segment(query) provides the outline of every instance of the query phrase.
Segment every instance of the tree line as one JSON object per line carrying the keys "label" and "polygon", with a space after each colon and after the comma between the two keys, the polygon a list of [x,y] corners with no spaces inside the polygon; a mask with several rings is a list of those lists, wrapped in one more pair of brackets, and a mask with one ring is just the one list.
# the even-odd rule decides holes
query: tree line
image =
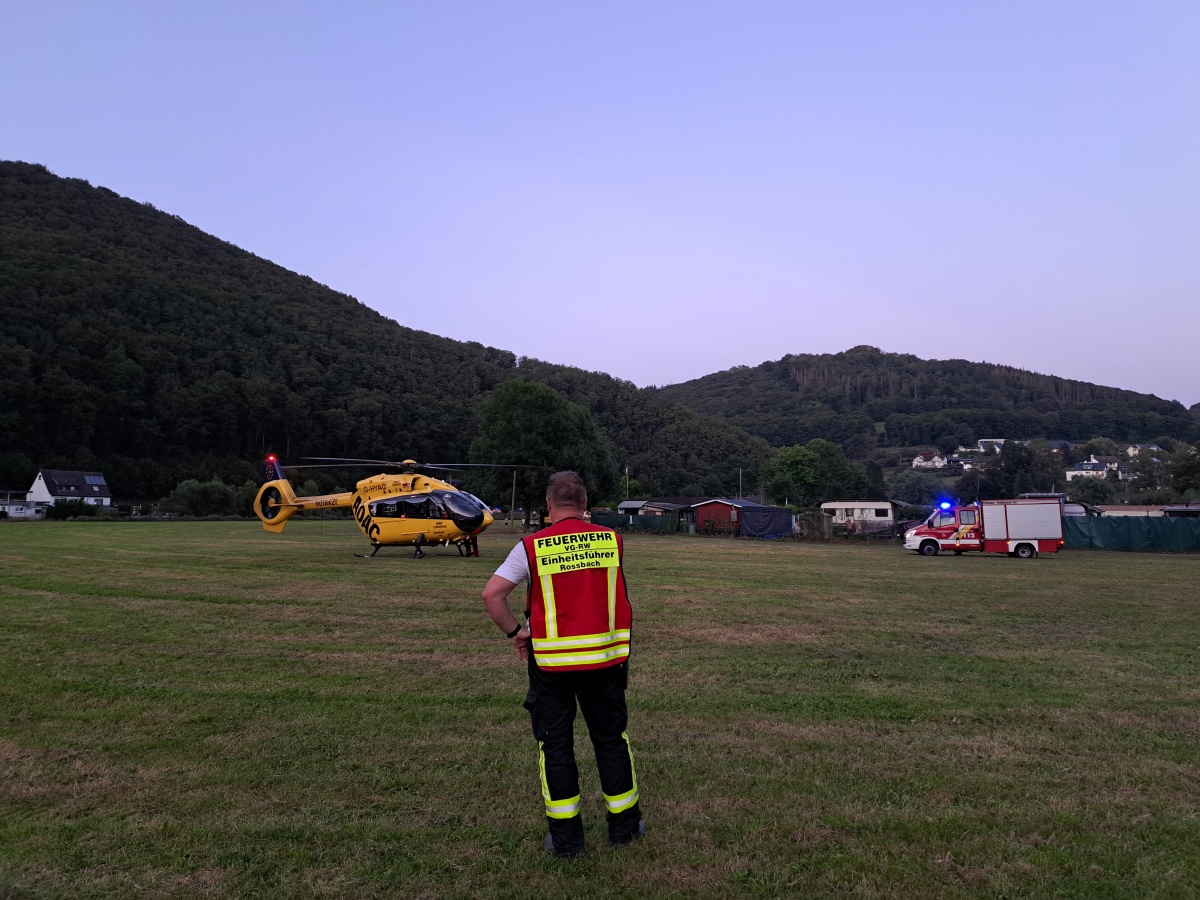
{"label": "tree line", "polygon": [[1082,441],[1097,434],[1131,442],[1145,442],[1161,435],[1189,443],[1200,440],[1200,403],[1190,409],[1153,396],[996,365],[958,360],[924,360],[908,354],[885,353],[874,347],[862,346],[838,354],[792,355],[754,367],[743,366],[660,389],[661,396],[722,419],[779,446],[821,438],[845,445],[850,442],[890,447],[933,445],[947,451],[989,437],[1031,439],[1040,437]]}
{"label": "tree line", "polygon": [[481,404],[508,380],[541,383],[588,411],[609,443],[613,468],[628,465],[655,494],[729,493],[736,489],[739,467],[757,477],[771,450],[765,441],[607,375],[532,360],[476,343],[455,341],[395,323],[348,297],[219,240],[167,214],[76,179],[59,178],[38,165],[0,162],[0,237],[6,249],[0,284],[7,314],[0,322],[0,486],[20,488],[30,483],[38,468],[103,470],[118,497],[157,500],[188,479],[237,485],[259,478],[258,461],[269,450],[292,462],[302,455],[464,461],[479,433]]}
{"label": "tree line", "polygon": [[[967,443],[975,434],[1013,436],[1010,426],[1028,430],[1075,416],[1106,415],[1115,435],[1186,435],[1194,425],[1178,405],[1125,392],[989,366],[982,381],[970,362],[939,363],[862,348],[829,357],[790,357],[752,369],[743,367],[670,388],[646,390],[611,376],[517,356],[501,349],[451,340],[393,322],[348,297],[200,231],[180,219],[79,180],[59,178],[38,165],[0,162],[0,238],[6,251],[0,281],[6,314],[0,322],[0,487],[22,489],[40,468],[102,470],[120,500],[158,500],[184,485],[189,509],[244,508],[249,487],[262,482],[259,461],[269,451],[291,463],[306,455],[383,459],[523,461],[533,467],[522,499],[551,464],[548,445],[592,448],[567,457],[589,474],[596,497],[615,498],[617,476],[626,471],[646,495],[732,496],[740,485],[799,506],[834,495],[884,493],[878,465],[845,457],[869,458],[871,448],[916,442]],[[547,408],[565,431],[547,436],[528,418],[519,430],[542,435],[541,450],[527,442],[516,456],[489,423],[515,402]],[[358,471],[314,474],[319,493],[354,484]],[[477,486],[496,503],[511,494],[511,486],[482,480]],[[957,414],[969,403],[978,404],[973,418]],[[211,486],[230,485],[235,499]]]}

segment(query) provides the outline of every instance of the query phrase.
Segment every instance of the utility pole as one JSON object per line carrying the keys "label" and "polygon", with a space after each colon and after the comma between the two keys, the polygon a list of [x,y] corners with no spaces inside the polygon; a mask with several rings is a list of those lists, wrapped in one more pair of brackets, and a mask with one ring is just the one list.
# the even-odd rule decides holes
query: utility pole
{"label": "utility pole", "polygon": [[515,503],[516,493],[516,483],[517,473],[515,468],[513,472],[512,495],[509,513],[509,525],[511,527],[515,519],[515,515],[516,507]]}
{"label": "utility pole", "polygon": [[743,471],[742,468],[739,468],[739,483],[738,498],[741,499],[742,497],[742,475]]}

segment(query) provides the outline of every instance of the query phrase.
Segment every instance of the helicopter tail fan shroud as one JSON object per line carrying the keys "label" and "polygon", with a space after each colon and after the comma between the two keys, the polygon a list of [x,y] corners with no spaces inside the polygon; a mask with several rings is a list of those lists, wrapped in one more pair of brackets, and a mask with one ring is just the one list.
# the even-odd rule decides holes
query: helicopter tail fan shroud
{"label": "helicopter tail fan shroud", "polygon": [[254,511],[266,530],[276,533],[282,533],[288,519],[300,510],[290,482],[285,478],[268,481],[261,487],[254,501]]}

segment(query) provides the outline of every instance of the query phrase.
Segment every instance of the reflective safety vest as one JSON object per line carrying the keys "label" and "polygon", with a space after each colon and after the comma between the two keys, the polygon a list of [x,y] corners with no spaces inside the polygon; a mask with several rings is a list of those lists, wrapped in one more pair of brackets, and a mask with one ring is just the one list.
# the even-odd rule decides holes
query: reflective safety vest
{"label": "reflective safety vest", "polygon": [[621,564],[623,547],[620,535],[610,529],[572,518],[558,522],[523,539],[531,573],[527,614],[529,619],[535,664],[550,671],[572,671],[604,668],[619,664],[628,658],[632,615]]}

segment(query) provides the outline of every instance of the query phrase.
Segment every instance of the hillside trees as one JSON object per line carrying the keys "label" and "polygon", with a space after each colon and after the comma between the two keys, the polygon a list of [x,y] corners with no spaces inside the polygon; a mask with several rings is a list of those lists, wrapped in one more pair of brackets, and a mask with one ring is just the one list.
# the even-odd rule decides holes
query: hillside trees
{"label": "hillside trees", "polygon": [[897,474],[892,483],[891,490],[892,499],[905,504],[917,506],[930,506],[944,497],[945,491],[941,479],[931,473],[911,470]]}
{"label": "hillside trees", "polygon": [[840,446],[822,439],[814,439],[803,445],[784,448],[777,452],[769,464],[766,481],[769,493],[777,500],[786,499],[793,506],[812,507],[826,500],[865,497],[869,484],[865,467],[846,458]]}
{"label": "hillside trees", "polygon": [[1062,491],[1066,483],[1063,458],[1052,451],[1045,440],[1034,440],[1026,444],[1009,441],[1003,445],[998,455],[986,455],[981,457],[976,467],[959,479],[956,489],[961,499],[966,501],[1013,498],[1023,493]]}
{"label": "hillside trees", "polygon": [[1118,486],[1115,480],[1085,477],[1075,479],[1070,483],[1069,496],[1074,501],[1095,505],[1102,505],[1111,501],[1118,491]]}
{"label": "hillside trees", "polygon": [[1195,444],[1178,450],[1172,455],[1169,466],[1170,479],[1173,489],[1181,494],[1192,492],[1193,496],[1200,495],[1200,441]]}
{"label": "hillside trees", "polygon": [[[516,470],[517,500],[525,505],[527,522],[530,508],[542,504],[549,476],[559,470],[573,470],[583,478],[590,498],[608,497],[615,490],[617,474],[611,446],[585,407],[570,402],[545,385],[521,380],[510,380],[501,385],[478,404],[479,432],[470,447],[470,461],[474,463],[527,466]],[[471,480],[491,503],[510,496],[512,470],[482,470]]]}
{"label": "hillside trees", "polygon": [[0,279],[6,314],[0,320],[0,470],[6,487],[27,485],[39,467],[100,469],[120,499],[159,499],[187,479],[241,484],[265,452],[277,452],[287,462],[303,455],[462,460],[476,432],[475,400],[509,379],[540,381],[589,410],[637,476],[656,492],[732,492],[740,467],[753,479],[771,451],[766,442],[607,375],[525,359],[479,343],[454,341],[392,322],[350,298],[202,232],[179,219],[80,180],[59,178],[39,166],[6,162],[0,164],[0,236],[5,256]]}
{"label": "hillside trees", "polygon": [[922,360],[912,355],[887,353],[872,347],[857,347],[840,354],[794,354],[750,368],[744,366],[660,389],[660,395],[730,422],[777,445],[801,443],[815,436],[843,443],[856,434],[874,434],[876,422],[883,424],[882,443],[888,446],[934,445],[946,450],[984,437],[1080,439],[1102,433],[1120,441],[1145,442],[1158,435],[1193,441],[1200,437],[1200,423],[1179,403],[1137,393],[995,365],[957,360]]}

